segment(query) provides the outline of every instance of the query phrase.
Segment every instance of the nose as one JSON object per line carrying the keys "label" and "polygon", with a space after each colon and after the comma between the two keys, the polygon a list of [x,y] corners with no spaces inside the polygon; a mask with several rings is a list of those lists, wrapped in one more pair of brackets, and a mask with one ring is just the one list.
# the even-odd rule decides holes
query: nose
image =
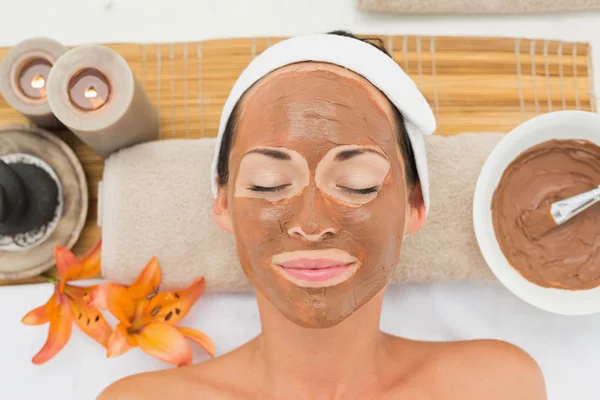
{"label": "nose", "polygon": [[332,228],[328,228],[321,231],[315,234],[309,234],[303,231],[302,227],[293,227],[288,230],[288,236],[295,237],[308,242],[317,242],[329,238],[336,236],[336,230]]}
{"label": "nose", "polygon": [[290,237],[310,242],[317,242],[334,237],[338,234],[339,230],[335,228],[327,207],[321,193],[311,185],[305,188],[304,192],[299,196],[301,201],[297,205],[299,211],[296,215],[290,222],[290,228],[286,231]]}

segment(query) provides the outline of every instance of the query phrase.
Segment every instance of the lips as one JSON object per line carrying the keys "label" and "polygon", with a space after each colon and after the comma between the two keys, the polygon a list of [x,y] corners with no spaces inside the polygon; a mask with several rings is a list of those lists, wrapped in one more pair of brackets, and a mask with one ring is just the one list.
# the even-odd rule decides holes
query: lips
{"label": "lips", "polygon": [[338,249],[327,249],[329,250],[309,251],[301,251],[282,253],[274,256],[272,266],[285,278],[302,287],[323,287],[336,285],[350,278],[356,271],[361,263],[357,259],[346,252]]}
{"label": "lips", "polygon": [[319,258],[312,259],[310,258],[300,258],[281,263],[280,266],[287,269],[323,269],[339,267],[345,266],[355,261],[350,261],[346,262],[342,260],[327,259]]}

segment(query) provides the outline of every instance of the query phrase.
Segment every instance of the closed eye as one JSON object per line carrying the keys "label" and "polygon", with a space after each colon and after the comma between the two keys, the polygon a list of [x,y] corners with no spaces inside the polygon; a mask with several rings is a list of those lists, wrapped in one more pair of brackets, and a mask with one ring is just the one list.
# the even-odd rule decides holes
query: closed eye
{"label": "closed eye", "polygon": [[379,186],[374,186],[369,188],[359,189],[355,189],[342,186],[338,185],[338,188],[347,193],[353,194],[364,195],[365,195],[377,192],[379,190]]}
{"label": "closed eye", "polygon": [[285,185],[281,185],[272,187],[268,187],[255,185],[251,185],[248,189],[248,190],[256,192],[277,192],[283,190],[288,187],[292,185],[290,184],[283,184]]}

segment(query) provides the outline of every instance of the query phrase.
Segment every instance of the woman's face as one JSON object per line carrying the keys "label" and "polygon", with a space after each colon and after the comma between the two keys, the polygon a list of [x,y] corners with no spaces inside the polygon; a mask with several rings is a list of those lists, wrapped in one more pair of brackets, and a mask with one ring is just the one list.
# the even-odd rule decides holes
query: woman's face
{"label": "woman's face", "polygon": [[229,161],[230,182],[220,189],[219,200],[235,236],[237,249],[244,272],[256,289],[290,320],[304,327],[330,327],[342,321],[371,299],[389,283],[398,262],[404,235],[407,212],[407,190],[402,159],[397,142],[397,123],[388,100],[365,79],[341,67],[320,63],[302,63],[288,66],[271,73],[255,85],[245,96],[239,113],[234,142]]}

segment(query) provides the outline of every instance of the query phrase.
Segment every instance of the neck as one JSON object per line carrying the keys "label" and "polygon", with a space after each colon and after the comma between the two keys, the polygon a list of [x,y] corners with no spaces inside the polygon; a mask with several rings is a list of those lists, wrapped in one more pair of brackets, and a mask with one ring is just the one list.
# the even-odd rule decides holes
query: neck
{"label": "neck", "polygon": [[257,340],[257,360],[264,368],[267,386],[271,393],[303,393],[312,397],[320,393],[327,396],[344,397],[344,393],[361,391],[374,384],[377,373],[377,366],[383,351],[382,347],[384,335],[379,328],[383,295],[383,291],[345,320],[334,327],[323,329],[311,329],[301,327],[289,321],[265,298],[257,292],[262,328],[262,333]]}

